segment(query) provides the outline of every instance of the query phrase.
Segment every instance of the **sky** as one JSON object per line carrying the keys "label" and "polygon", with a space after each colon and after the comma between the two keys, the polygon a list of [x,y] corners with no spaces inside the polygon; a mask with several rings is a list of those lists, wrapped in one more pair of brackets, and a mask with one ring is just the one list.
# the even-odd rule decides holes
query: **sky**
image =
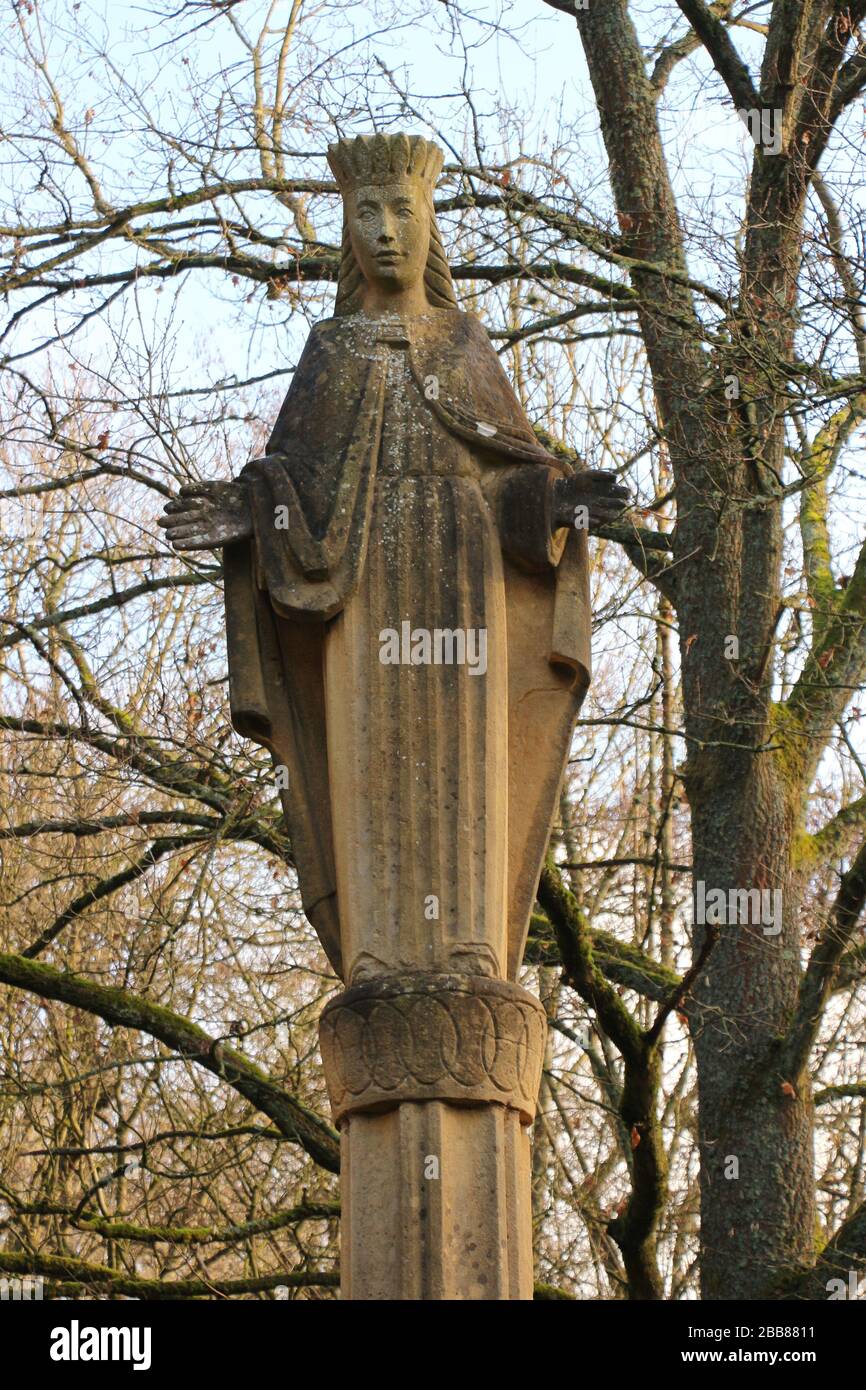
{"label": "sky", "polygon": [[[523,149],[542,151],[557,141],[561,127],[576,134],[582,179],[606,192],[606,164],[581,48],[573,21],[533,0],[504,5],[483,1],[470,6],[478,21],[463,24],[461,40],[441,30],[448,8],[434,4],[403,6],[404,21],[395,27],[386,6],[341,3],[324,8],[310,48],[299,46],[297,65],[308,73],[303,96],[321,89],[329,112],[340,112],[344,130],[364,130],[393,112],[396,104],[383,68],[408,92],[419,115],[414,128],[424,131],[426,113],[456,148],[466,151],[467,130],[477,128],[491,163],[513,153],[513,135],[504,147],[497,106],[519,113]],[[249,107],[248,65],[240,36],[224,21],[206,28],[158,18],[175,5],[49,0],[40,7],[52,74],[66,99],[69,117],[92,112],[83,140],[97,167],[113,169],[113,198],[120,206],[131,190],[145,197],[164,190],[164,167],[142,155],[140,108],[130,99],[124,116],[118,116],[118,92],[128,82],[167,129],[185,132],[196,122],[195,104]],[[747,131],[713,85],[697,91],[693,61],[675,75],[662,107],[662,122],[677,191],[698,202],[713,195],[717,208],[729,203],[732,223],[738,218],[751,143]],[[219,307],[224,288],[211,277],[190,276],[184,291],[177,368],[197,363],[204,333],[209,347],[238,359],[237,323]],[[250,334],[242,375],[255,371],[264,358],[275,364],[295,351],[265,331]],[[32,96],[13,81],[1,108],[4,128],[15,124],[22,97],[32,107]],[[359,76],[371,62],[378,68],[379,99],[370,110],[360,98]],[[309,108],[314,131],[306,143],[323,154],[330,133],[314,100]],[[234,11],[251,34],[268,7],[264,0],[247,0]],[[291,162],[293,170],[328,176],[321,158]],[[693,273],[712,279],[717,273],[711,257],[704,261],[695,247]],[[161,333],[167,311],[152,295],[148,312]],[[251,169],[246,157],[232,169],[223,158],[218,170],[229,177]],[[18,169],[3,163],[0,151],[0,185],[16,181]],[[289,12],[288,0],[278,0],[272,22],[276,30]],[[174,176],[179,189],[195,183],[179,162]],[[461,88],[471,91],[473,111],[469,110]],[[637,12],[653,16],[653,6],[641,6]]]}
{"label": "sky", "polygon": [[[612,221],[606,161],[576,25],[536,0],[477,0],[460,8],[476,17],[451,31],[449,8],[437,1],[399,6],[397,23],[390,3],[324,3],[311,30],[302,29],[288,61],[301,95],[286,138],[311,154],[288,165],[303,176],[328,177],[323,155],[336,121],[344,134],[391,123],[400,104],[393,89],[401,87],[415,116],[400,115],[400,126],[428,133],[432,124],[454,148],[470,154],[469,133],[476,129],[489,162],[500,163],[521,149],[550,155],[564,138],[570,142],[569,168],[595,214]],[[203,6],[178,12],[177,0],[43,0],[38,10],[52,74],[112,201],[160,195],[165,189],[165,139],[177,132],[191,142],[211,131],[217,108],[225,127],[248,118],[252,93],[242,35],[224,21],[202,28]],[[220,272],[195,272],[162,286],[146,281],[110,311],[110,321],[128,353],[154,353],[171,340],[170,371],[177,380],[202,386],[230,376],[242,379],[295,365],[309,322],[243,281],[234,287]],[[740,222],[751,151],[750,135],[709,73],[708,59],[698,54],[677,67],[659,108],[675,189],[691,221],[690,270],[725,291],[734,285],[734,234]],[[0,90],[0,130],[36,132],[46,121],[29,74],[10,64]],[[80,360],[105,367],[113,347],[101,315],[67,344]],[[270,7],[275,44],[290,10],[289,0],[245,0],[231,12],[251,35]],[[31,318],[12,340],[17,351],[29,352],[66,325],[52,309]],[[605,346],[581,348],[583,369],[592,400],[605,402]],[[298,239],[287,213],[267,193],[247,199],[270,230]],[[677,7],[639,2],[633,6],[643,37],[665,33]],[[13,200],[22,175],[14,156],[21,143],[0,141],[0,191]],[[217,176],[234,178],[258,172],[247,153],[221,153],[214,163]],[[338,203],[314,206],[318,233],[336,242]],[[843,179],[855,169],[859,148],[842,141],[830,164]],[[197,186],[202,177],[178,156],[172,178],[178,190]],[[761,40],[741,29],[736,42],[753,64]],[[129,264],[130,247],[105,252],[106,263]],[[862,179],[857,178],[850,204],[863,211]],[[162,131],[159,141],[147,136],[145,113]],[[24,185],[25,203],[31,208],[43,194]],[[80,199],[82,180],[76,172],[67,185]],[[13,20],[3,36],[7,47],[16,43]],[[533,171],[524,165],[514,180],[531,181]],[[38,40],[35,17],[28,32]]]}

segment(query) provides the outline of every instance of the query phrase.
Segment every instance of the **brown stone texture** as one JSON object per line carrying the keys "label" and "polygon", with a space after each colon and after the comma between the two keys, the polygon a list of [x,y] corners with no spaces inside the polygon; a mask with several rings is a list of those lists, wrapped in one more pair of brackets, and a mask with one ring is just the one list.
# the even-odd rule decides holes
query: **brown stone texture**
{"label": "brown stone texture", "polygon": [[407,1101],[446,1100],[454,1104],[498,1104],[516,1109],[523,1124],[530,1124],[534,1116],[544,1054],[546,1023],[543,1008],[533,996],[512,983],[481,977],[412,973],[360,985],[340,995],[326,1007],[321,1018],[320,1040],[335,1122],[339,1124],[349,1115],[385,1109]]}
{"label": "brown stone texture", "polygon": [[313,328],[264,456],[248,465],[240,479],[249,507],[253,535],[224,549],[231,712],[236,729],[267,746],[290,779],[281,793],[305,910],[347,991],[323,1011],[321,1039],[327,1082],[343,1145],[342,1296],[357,1299],[514,1299],[532,1296],[528,1123],[534,1112],[544,1045],[544,1011],[515,983],[575,718],[590,677],[586,534],[553,528],[554,483],[565,467],[540,446],[480,322],[457,308],[430,200],[442,156],[424,140],[390,135],[342,143],[330,155],[347,207],[335,318]]}
{"label": "brown stone texture", "polygon": [[342,1224],[341,1262],[343,1298],[365,1300],[524,1300],[532,1298],[532,1236],[530,1194],[530,1139],[516,1111],[493,1105],[470,1109],[434,1102],[426,1104],[405,1104],[382,1114],[352,1116],[342,1129]]}

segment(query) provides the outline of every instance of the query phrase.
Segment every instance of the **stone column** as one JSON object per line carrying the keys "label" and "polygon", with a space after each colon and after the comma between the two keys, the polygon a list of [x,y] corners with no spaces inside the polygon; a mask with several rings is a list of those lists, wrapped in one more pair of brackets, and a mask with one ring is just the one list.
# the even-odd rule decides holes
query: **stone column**
{"label": "stone column", "polygon": [[538,1000],[513,983],[490,977],[419,971],[373,979],[342,993],[325,1008],[321,1022],[321,1048],[334,1117],[341,1131],[342,1247],[342,1297],[354,1300],[488,1300],[531,1299],[533,1286],[529,1137],[543,1064],[546,1018]]}

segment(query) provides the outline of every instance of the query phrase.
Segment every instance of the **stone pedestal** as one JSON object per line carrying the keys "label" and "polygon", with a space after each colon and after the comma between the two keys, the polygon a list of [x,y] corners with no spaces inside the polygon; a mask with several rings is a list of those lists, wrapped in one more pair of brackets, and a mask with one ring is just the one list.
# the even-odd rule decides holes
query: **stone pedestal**
{"label": "stone pedestal", "polygon": [[321,1020],[321,1047],[334,1117],[342,1135],[342,1296],[354,1300],[531,1299],[532,1293],[529,1126],[534,1115],[544,1053],[546,1019],[538,1000],[513,983],[484,976],[414,972],[375,979],[345,992],[327,1006]]}

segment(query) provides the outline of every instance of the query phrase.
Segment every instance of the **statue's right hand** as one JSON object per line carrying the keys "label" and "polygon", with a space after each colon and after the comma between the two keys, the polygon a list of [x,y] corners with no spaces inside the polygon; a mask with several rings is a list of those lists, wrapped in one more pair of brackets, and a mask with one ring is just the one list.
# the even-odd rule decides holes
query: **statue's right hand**
{"label": "statue's right hand", "polygon": [[157,523],[165,530],[168,543],[177,551],[192,551],[218,548],[252,536],[252,521],[246,494],[243,486],[235,482],[192,483],[179,489],[178,497],[167,503]]}

